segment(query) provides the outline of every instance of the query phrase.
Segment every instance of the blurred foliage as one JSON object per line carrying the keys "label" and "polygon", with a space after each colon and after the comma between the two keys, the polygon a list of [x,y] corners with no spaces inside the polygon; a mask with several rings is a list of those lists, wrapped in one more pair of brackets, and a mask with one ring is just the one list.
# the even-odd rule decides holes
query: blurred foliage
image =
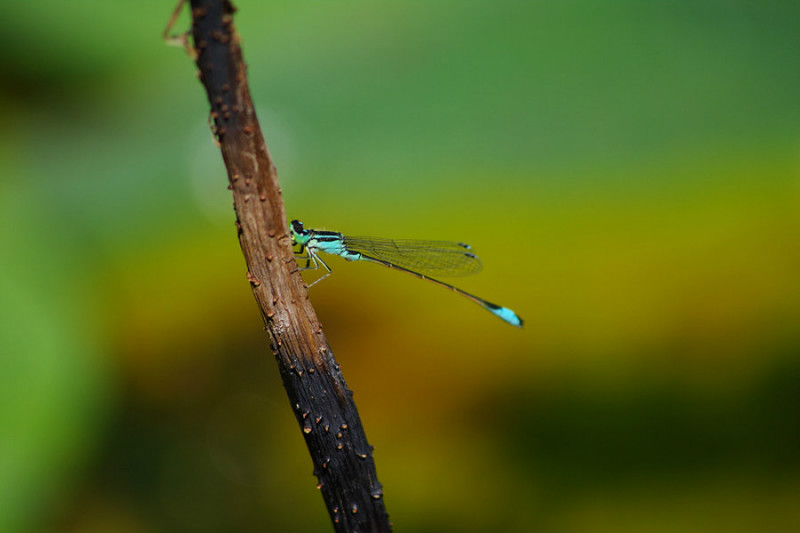
{"label": "blurred foliage", "polygon": [[[452,294],[383,269],[331,259],[335,275],[312,289],[312,298],[365,421],[393,522],[402,531],[799,531],[800,487],[800,244],[800,5],[795,2],[392,2],[241,2],[237,19],[260,119],[279,170],[289,216],[344,233],[469,241],[484,260],[484,271],[462,287],[520,312],[527,326],[519,332]],[[1,3],[0,105],[5,125],[0,134],[0,531],[330,530],[309,459],[268,350],[237,246],[225,171],[208,129],[206,97],[184,52],[160,41],[172,2],[37,1]]]}

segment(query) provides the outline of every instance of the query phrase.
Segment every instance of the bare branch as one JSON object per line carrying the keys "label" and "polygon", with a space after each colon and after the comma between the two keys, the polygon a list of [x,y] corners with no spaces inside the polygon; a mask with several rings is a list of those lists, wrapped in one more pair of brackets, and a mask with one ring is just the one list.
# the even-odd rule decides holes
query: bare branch
{"label": "bare branch", "polygon": [[329,513],[337,531],[391,531],[372,454],[353,400],[326,340],[297,268],[286,223],[286,216],[274,164],[266,147],[251,99],[238,35],[233,28],[233,6],[227,0],[191,0],[193,39],[200,79],[207,91],[215,131],[227,170],[237,218],[238,236],[248,270],[247,276],[260,309],[292,408],[303,432]]}

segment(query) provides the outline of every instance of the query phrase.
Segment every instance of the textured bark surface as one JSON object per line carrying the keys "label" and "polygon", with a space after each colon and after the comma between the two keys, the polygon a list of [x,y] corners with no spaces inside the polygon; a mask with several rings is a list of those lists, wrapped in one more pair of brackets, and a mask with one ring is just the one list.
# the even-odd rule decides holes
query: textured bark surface
{"label": "textured bark surface", "polygon": [[307,444],[325,503],[337,531],[391,531],[372,454],[353,400],[327,342],[295,263],[275,167],[266,146],[251,99],[238,35],[233,28],[233,6],[226,0],[191,0],[192,31],[199,75],[208,95],[215,132],[227,170],[237,218],[236,227],[248,270],[247,276],[261,312],[290,402]]}

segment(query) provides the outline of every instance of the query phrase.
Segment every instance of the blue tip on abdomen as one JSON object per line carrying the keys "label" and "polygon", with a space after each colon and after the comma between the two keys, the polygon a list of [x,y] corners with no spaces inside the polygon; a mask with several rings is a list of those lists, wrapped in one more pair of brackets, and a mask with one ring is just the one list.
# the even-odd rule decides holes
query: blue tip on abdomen
{"label": "blue tip on abdomen", "polygon": [[522,327],[523,321],[518,315],[511,310],[507,308],[503,307],[499,307],[495,308],[489,308],[488,310],[506,322],[514,326],[518,327]]}

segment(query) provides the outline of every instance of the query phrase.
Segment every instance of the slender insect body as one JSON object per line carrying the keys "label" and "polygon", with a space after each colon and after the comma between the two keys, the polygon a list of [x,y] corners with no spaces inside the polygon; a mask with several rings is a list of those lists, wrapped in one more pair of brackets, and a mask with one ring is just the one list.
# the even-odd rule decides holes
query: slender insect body
{"label": "slender insect body", "polygon": [[395,240],[382,238],[360,237],[349,237],[337,232],[318,230],[306,230],[300,221],[294,219],[291,223],[291,231],[293,242],[301,248],[297,254],[298,260],[305,260],[305,266],[302,270],[315,270],[322,266],[327,272],[308,286],[312,286],[331,274],[331,269],[317,253],[321,252],[337,255],[348,261],[368,261],[401,271],[451,290],[472,301],[506,322],[517,327],[522,327],[523,320],[510,309],[489,302],[449,284],[434,278],[428,274],[440,276],[455,276],[472,274],[480,270],[481,264],[477,256],[469,251],[471,247],[461,242],[435,241]]}

